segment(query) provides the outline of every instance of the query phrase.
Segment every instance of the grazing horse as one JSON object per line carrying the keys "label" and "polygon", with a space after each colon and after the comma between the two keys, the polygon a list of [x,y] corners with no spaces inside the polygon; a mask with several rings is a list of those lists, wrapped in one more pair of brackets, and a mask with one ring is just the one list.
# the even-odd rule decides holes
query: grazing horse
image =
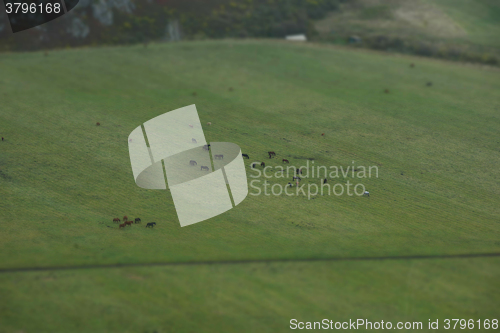
{"label": "grazing horse", "polygon": [[1,141],[4,141],[4,137],[0,138],[3,140]]}
{"label": "grazing horse", "polygon": [[189,162],[191,166],[197,165],[197,162],[193,160],[189,160],[191,161]]}
{"label": "grazing horse", "polygon": [[133,221],[126,221],[125,224],[131,226],[133,223]]}
{"label": "grazing horse", "polygon": [[223,155],[221,154],[220,155],[216,155],[215,154],[214,159],[223,159]]}
{"label": "grazing horse", "polygon": [[119,225],[119,229],[124,228],[126,226],[126,222],[124,223],[123,223]]}
{"label": "grazing horse", "polygon": [[209,170],[208,166],[201,166],[201,171],[205,171],[203,170],[209,171]]}
{"label": "grazing horse", "polygon": [[141,223],[141,219],[140,218],[136,218],[135,221],[135,223]]}
{"label": "grazing horse", "polygon": [[210,144],[206,144],[208,145],[204,145],[203,148],[203,149],[208,151],[210,146]]}
{"label": "grazing horse", "polygon": [[197,143],[197,140],[194,138],[192,138],[192,142],[195,143]]}
{"label": "grazing horse", "polygon": [[151,223],[147,223],[146,228],[150,227],[153,228],[154,226],[155,224],[156,226],[156,222],[149,222]]}
{"label": "grazing horse", "polygon": [[370,195],[368,191],[365,191],[363,195],[364,196],[368,196],[369,198]]}
{"label": "grazing horse", "polygon": [[247,154],[242,154],[243,159],[245,156],[248,160],[249,159],[249,155]]}
{"label": "grazing horse", "polygon": [[297,176],[295,176],[291,179],[293,180],[297,180],[296,179],[300,181],[301,181],[301,178]]}
{"label": "grazing horse", "polygon": [[269,151],[268,154],[269,154],[269,158],[272,158],[272,156],[276,156],[276,153],[273,151]]}
{"label": "grazing horse", "polygon": [[123,216],[123,220],[124,222],[128,220],[128,217],[127,216]]}
{"label": "grazing horse", "polygon": [[288,163],[290,162],[286,159],[282,159],[282,162],[284,163]]}
{"label": "grazing horse", "polygon": [[120,218],[115,218],[114,217],[113,222],[118,222],[119,223],[120,222]]}
{"label": "grazing horse", "polygon": [[263,161],[261,164],[261,167],[265,167],[265,163]]}
{"label": "grazing horse", "polygon": [[97,121],[96,126],[100,126],[100,123],[98,122]]}

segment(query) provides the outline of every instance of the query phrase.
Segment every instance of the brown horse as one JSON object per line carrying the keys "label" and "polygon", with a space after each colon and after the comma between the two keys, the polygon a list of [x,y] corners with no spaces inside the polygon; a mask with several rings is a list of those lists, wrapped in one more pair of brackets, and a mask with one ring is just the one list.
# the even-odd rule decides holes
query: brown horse
{"label": "brown horse", "polygon": [[123,216],[123,220],[124,222],[128,220],[128,217],[127,216]]}
{"label": "brown horse", "polygon": [[126,222],[124,223],[123,223],[119,225],[119,229],[124,228],[126,226]]}
{"label": "brown horse", "polygon": [[272,156],[276,156],[276,153],[273,151],[269,151],[268,154],[269,154],[269,158],[272,158]]}
{"label": "brown horse", "polygon": [[119,218],[115,218],[114,217],[113,222],[120,222],[120,219]]}
{"label": "brown horse", "polygon": [[133,223],[133,221],[126,221],[125,224],[131,226]]}
{"label": "brown horse", "polygon": [[290,162],[286,159],[282,159],[282,162],[284,163],[288,163]]}
{"label": "brown horse", "polygon": [[100,123],[98,122],[97,121],[96,126],[100,126]]}

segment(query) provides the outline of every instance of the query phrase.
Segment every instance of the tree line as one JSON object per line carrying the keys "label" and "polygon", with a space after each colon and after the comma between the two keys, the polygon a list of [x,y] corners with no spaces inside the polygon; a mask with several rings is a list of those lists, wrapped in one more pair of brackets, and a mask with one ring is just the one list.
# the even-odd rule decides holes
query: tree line
{"label": "tree line", "polygon": [[145,43],[157,40],[172,40],[185,39],[266,37],[281,38],[289,34],[304,33],[312,37],[315,33],[312,21],[323,17],[329,12],[338,9],[339,3],[345,0],[172,0],[80,0],[79,4],[67,14],[55,20],[34,28],[14,34],[10,31],[10,27],[4,10],[0,10],[0,50],[38,50],[42,49],[72,47],[87,45],[99,45]]}

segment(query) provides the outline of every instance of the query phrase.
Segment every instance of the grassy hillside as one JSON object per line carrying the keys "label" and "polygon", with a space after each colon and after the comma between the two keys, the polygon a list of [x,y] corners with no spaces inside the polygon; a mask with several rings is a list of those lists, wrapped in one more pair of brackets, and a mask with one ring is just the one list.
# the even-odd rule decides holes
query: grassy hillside
{"label": "grassy hillside", "polygon": [[468,40],[475,43],[500,48],[500,41],[498,37],[500,33],[500,3],[493,0],[483,0],[475,1],[461,0],[457,1],[441,0],[429,1],[427,2],[436,4],[438,8],[442,10],[450,17],[458,23],[467,33]]}
{"label": "grassy hillside", "polygon": [[[67,265],[291,258],[313,258],[458,254],[499,252],[500,139],[500,82],[498,70],[410,57],[394,56],[322,46],[255,41],[214,41],[140,46],[56,51],[44,57],[42,53],[0,54],[0,135],[6,138],[0,145],[0,268],[63,266]],[[302,196],[249,196],[238,207],[207,221],[180,229],[169,191],[142,190],[135,185],[128,156],[127,135],[138,125],[162,113],[195,103],[204,127],[207,141],[236,142],[252,159],[246,161],[249,177],[251,161],[263,161],[276,168],[285,157],[296,167],[314,159],[315,165],[336,166],[378,166],[380,177],[362,180],[372,197],[344,196],[319,196],[310,200]],[[383,264],[395,274],[376,273],[367,275],[375,286],[390,283],[389,276],[396,279],[387,292],[395,299],[399,288],[430,283],[446,284],[455,272],[467,272],[457,283],[456,299],[465,302],[463,310],[478,307],[477,317],[489,312],[493,284],[490,276],[498,277],[497,259],[471,259],[463,263],[417,265],[415,282],[406,282],[405,262]],[[310,269],[326,276],[322,286],[314,273],[297,273],[295,265],[268,264],[269,269],[287,273],[278,279],[265,271],[257,274],[253,283],[240,268],[217,268],[222,278],[212,277],[222,287],[228,280],[245,290],[273,299],[285,295],[294,300],[295,289],[308,285],[317,293],[327,292],[333,298],[337,295],[329,276],[345,271],[341,285],[351,288],[350,278],[362,279],[363,264],[316,264]],[[88,297],[101,304],[126,298],[122,288],[96,299],[97,286],[128,288],[121,276],[130,270],[57,273],[52,302],[61,302],[53,307],[70,305],[71,289],[88,282]],[[22,290],[42,302],[50,291],[36,279],[52,274],[1,274],[2,296],[16,311],[2,311],[11,328],[22,329],[20,314],[31,311],[22,296],[16,292],[20,275],[26,280]],[[159,282],[139,287],[152,297],[160,280],[168,284],[177,269],[185,284],[193,283],[208,292],[199,276],[207,273],[206,268],[143,268],[136,274],[150,274]],[[306,299],[303,307],[290,305],[282,315],[291,315],[300,308],[310,320],[329,311],[331,303],[322,299],[315,310],[305,306],[315,301]],[[362,288],[346,303],[353,308],[362,309],[367,296],[376,299],[365,308],[381,316],[379,299]],[[119,231],[111,220],[125,215],[159,223],[153,230],[137,225]],[[419,316],[435,313],[444,316],[452,313],[431,304],[424,299],[409,301]],[[126,308],[103,317],[99,325],[111,325],[128,314]],[[219,294],[231,304],[247,304],[227,290]],[[449,304],[446,292],[434,286],[438,304]],[[187,291],[162,288],[162,292],[181,298]],[[50,325],[42,311],[33,324]],[[348,177],[329,181],[333,183],[359,182]],[[266,151],[275,150],[279,159],[268,160]],[[199,311],[195,320],[211,317],[208,312]],[[249,317],[242,316],[234,328],[246,324]],[[279,284],[288,276],[298,276],[289,284]],[[291,179],[272,179],[268,182],[285,184]],[[479,295],[477,299],[458,296],[462,293]],[[261,285],[259,278],[269,281],[273,288]],[[431,265],[438,275],[428,273],[426,265]],[[262,309],[255,303],[255,321]],[[159,312],[150,316],[153,322],[162,316]],[[196,296],[195,307],[205,302]],[[319,183],[318,179],[302,180],[306,183]],[[170,303],[157,304],[163,310]],[[412,311],[403,313],[413,320]],[[187,311],[189,304],[179,305]]]}
{"label": "grassy hillside", "polygon": [[351,36],[356,35],[362,38],[362,42],[354,45],[391,51],[395,51],[456,60],[494,64],[498,64],[500,60],[500,2],[493,0],[481,0],[477,1],[465,0],[393,0],[389,1],[371,0],[355,0],[346,2],[340,6],[339,10],[331,13],[324,19],[317,21],[316,27],[320,35],[320,39],[343,43]]}
{"label": "grassy hillside", "polygon": [[[5,332],[220,332],[290,332],[290,319],[301,321],[321,321],[326,318],[335,322],[363,319],[373,322],[390,321],[395,327],[398,322],[422,322],[423,329],[418,332],[448,332],[443,328],[445,318],[487,319],[498,318],[498,299],[492,296],[499,293],[500,260],[496,258],[422,261],[301,263],[224,265],[108,269],[0,274],[0,296],[5,301],[0,303],[2,323],[0,331]],[[440,330],[428,330],[428,320],[439,320]]]}

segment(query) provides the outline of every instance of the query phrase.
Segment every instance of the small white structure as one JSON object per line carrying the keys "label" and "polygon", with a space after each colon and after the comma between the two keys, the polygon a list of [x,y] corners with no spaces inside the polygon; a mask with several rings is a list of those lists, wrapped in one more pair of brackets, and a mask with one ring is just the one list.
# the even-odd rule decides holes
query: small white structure
{"label": "small white structure", "polygon": [[293,41],[307,41],[307,39],[305,35],[303,34],[298,34],[296,35],[289,35],[285,37],[286,40]]}

